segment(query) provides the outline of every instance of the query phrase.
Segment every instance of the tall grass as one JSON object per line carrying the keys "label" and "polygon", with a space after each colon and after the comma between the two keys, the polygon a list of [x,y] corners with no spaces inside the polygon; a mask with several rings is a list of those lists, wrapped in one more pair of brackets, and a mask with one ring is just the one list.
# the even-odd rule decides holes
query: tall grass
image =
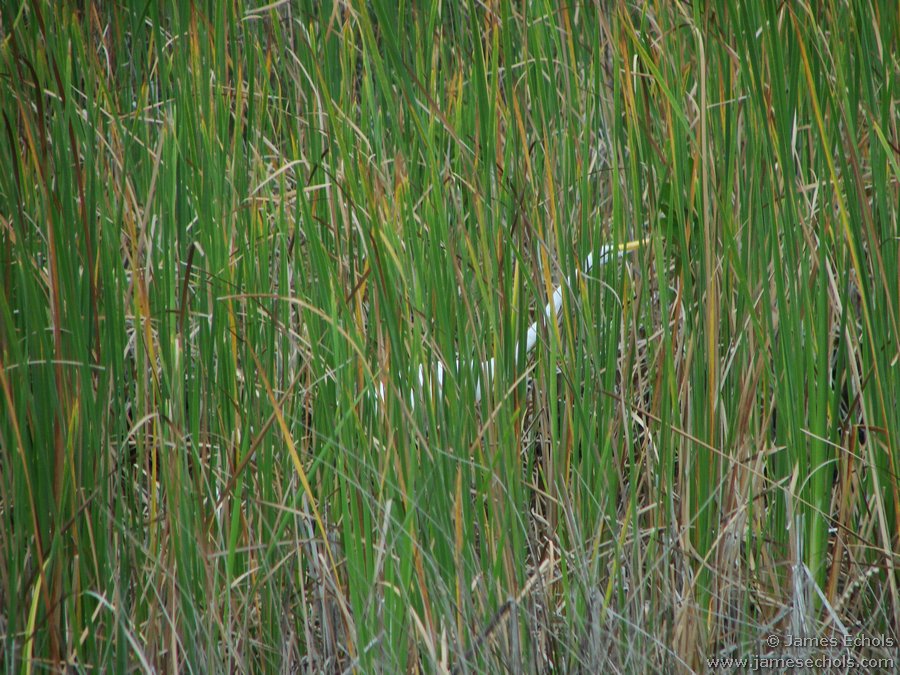
{"label": "tall grass", "polygon": [[[5,3],[0,14],[0,256],[0,658],[4,670],[192,671],[707,671],[713,657],[798,654],[766,643],[766,636],[899,638],[900,412],[900,175],[898,7],[890,2],[556,5],[551,3],[235,2],[223,3]],[[566,287],[559,324],[543,323],[534,355],[515,349],[560,282]],[[589,252],[646,236],[642,249],[587,275],[576,274]],[[877,644],[808,650],[831,657],[899,658]],[[444,385],[415,386],[421,366],[447,369]]]}

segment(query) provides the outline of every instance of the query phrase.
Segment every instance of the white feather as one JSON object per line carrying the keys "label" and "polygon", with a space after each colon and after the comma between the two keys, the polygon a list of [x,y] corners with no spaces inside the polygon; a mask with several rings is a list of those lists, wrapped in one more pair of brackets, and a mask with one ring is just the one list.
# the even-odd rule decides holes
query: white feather
{"label": "white feather", "polygon": [[[602,247],[598,254],[596,265],[600,267],[634,249],[646,240],[637,240],[618,247],[609,245]],[[563,293],[564,286],[571,286],[571,280],[567,278],[565,284],[561,284],[555,288],[551,299],[544,309],[543,321],[557,320],[562,305]],[[537,343],[539,327],[539,321],[535,321],[528,328],[525,340],[525,353],[526,357],[533,351]],[[442,395],[444,380],[444,365],[438,362],[435,369],[436,391],[438,396]],[[487,376],[488,382],[493,378],[495,362],[493,358],[482,364],[481,372]],[[424,391],[427,385],[424,365],[420,365],[418,371],[418,381],[419,391]],[[585,261],[581,274],[589,274],[595,263],[593,254],[589,254]],[[378,383],[377,402],[386,402],[386,393],[384,381]],[[475,389],[475,403],[480,402],[482,393],[481,384],[481,374],[479,374]],[[410,407],[415,408],[415,392],[410,390]],[[457,356],[457,371],[460,365]],[[520,347],[517,343],[516,354]]]}

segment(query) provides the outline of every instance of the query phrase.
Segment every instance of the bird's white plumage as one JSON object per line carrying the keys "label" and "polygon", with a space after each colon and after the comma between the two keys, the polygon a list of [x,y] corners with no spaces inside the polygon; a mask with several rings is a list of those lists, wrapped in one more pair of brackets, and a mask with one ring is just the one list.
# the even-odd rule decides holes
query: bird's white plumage
{"label": "bird's white plumage", "polygon": [[[597,256],[596,266],[602,266],[632,250],[644,242],[643,240],[629,242],[621,247],[609,245],[602,247]],[[545,321],[556,320],[562,307],[563,293],[564,287],[571,285],[571,280],[567,278],[565,284],[561,284],[555,288],[551,300],[546,305],[543,317]],[[535,321],[528,328],[525,340],[525,355],[531,354],[537,343],[539,327],[539,321]],[[443,392],[445,369],[443,364],[438,362],[434,370],[434,376],[436,387],[435,391],[439,395]],[[493,357],[487,361],[482,363],[482,371],[489,380],[493,377],[495,363]],[[419,391],[426,391],[426,370],[424,365],[420,365],[418,371],[418,383]],[[594,254],[588,254],[580,274],[588,274],[595,264]],[[378,386],[377,398],[379,403],[383,403],[386,399],[386,390],[383,380]],[[475,388],[475,403],[480,402],[482,392],[481,385],[481,377],[478,377]],[[410,406],[415,408],[415,391],[410,390]],[[457,370],[460,364],[457,357]],[[520,347],[517,343],[516,354]]]}

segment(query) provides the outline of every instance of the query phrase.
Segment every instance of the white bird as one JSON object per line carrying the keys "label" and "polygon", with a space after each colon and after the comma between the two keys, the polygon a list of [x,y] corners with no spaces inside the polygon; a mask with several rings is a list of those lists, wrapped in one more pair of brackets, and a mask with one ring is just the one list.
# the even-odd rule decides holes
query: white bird
{"label": "white bird", "polygon": [[[620,246],[607,245],[601,248],[595,262],[593,254],[589,254],[585,261],[581,274],[587,274],[595,266],[600,267],[616,259],[646,243],[648,239],[641,239],[628,242]],[[571,280],[566,279],[566,284],[561,284],[555,288],[551,301],[545,306],[544,317],[548,321],[552,318],[556,320],[562,307],[563,287],[571,284]],[[530,354],[536,345],[538,337],[538,321],[534,321],[527,330],[525,342],[525,355]],[[436,378],[436,391],[439,397],[443,391],[445,369],[442,363],[438,362],[434,374]],[[489,379],[493,377],[494,372],[495,360],[492,358],[482,364],[481,372],[486,372]],[[419,366],[418,373],[419,390],[423,390],[426,384],[424,364]],[[377,398],[383,403],[386,399],[386,390],[383,380],[379,385]],[[480,377],[475,386],[475,403],[480,402],[482,396]],[[415,400],[414,391],[410,391],[410,401],[411,407],[415,408]],[[521,345],[516,344],[516,355]],[[457,357],[457,370],[459,367],[459,358]]]}

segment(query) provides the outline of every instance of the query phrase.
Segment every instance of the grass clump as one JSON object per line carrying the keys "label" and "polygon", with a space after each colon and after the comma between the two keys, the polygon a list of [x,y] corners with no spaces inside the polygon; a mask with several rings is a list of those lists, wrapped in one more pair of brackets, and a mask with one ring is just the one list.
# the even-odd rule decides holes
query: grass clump
{"label": "grass clump", "polygon": [[[757,657],[867,658],[875,671],[897,657],[900,400],[898,20],[896,3],[614,3],[558,8],[546,3],[237,2],[114,4],[79,9],[61,2],[6,3],[0,11],[0,275],[0,656],[4,670],[317,671],[706,671],[741,667],[718,659]],[[560,322],[541,322],[533,355],[517,348],[559,284],[564,292]],[[638,251],[580,275],[587,255],[645,238]]]}

